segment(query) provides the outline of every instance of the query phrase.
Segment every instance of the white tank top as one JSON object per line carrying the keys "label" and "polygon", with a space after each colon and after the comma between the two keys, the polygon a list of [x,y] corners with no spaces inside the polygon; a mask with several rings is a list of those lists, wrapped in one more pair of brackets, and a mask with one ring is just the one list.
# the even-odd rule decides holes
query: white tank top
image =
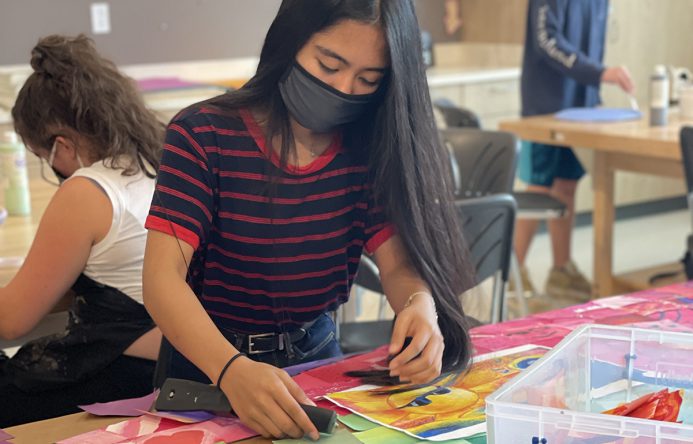
{"label": "white tank top", "polygon": [[85,177],[92,180],[101,187],[110,200],[113,210],[111,226],[106,236],[92,247],[84,272],[86,276],[99,283],[118,289],[136,301],[142,304],[142,269],[147,231],[144,226],[154,192],[155,180],[148,177],[141,171],[134,176],[123,176],[121,169],[107,168],[104,163],[109,164],[109,158],[95,163],[88,167],[78,169],[71,177]]}

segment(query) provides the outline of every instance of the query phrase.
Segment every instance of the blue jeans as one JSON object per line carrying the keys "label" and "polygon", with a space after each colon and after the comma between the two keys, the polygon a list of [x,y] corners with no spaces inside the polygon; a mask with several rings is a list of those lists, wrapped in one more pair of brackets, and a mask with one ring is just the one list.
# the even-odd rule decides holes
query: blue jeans
{"label": "blue jeans", "polygon": [[[290,357],[285,350],[247,356],[253,360],[266,363],[281,368],[307,362],[341,356],[342,352],[336,337],[336,329],[332,318],[327,314],[323,314],[306,330],[306,334],[303,338],[292,344],[294,357]],[[207,383],[214,383],[202,372],[175,349],[173,349],[167,372],[168,377],[184,379]]]}

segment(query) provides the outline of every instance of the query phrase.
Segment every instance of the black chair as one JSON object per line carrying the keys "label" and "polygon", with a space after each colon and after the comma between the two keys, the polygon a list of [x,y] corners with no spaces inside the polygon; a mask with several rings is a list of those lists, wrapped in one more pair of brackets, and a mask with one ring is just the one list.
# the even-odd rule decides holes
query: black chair
{"label": "black chair", "polygon": [[[452,172],[455,188],[455,196],[459,199],[466,199],[497,194],[511,194],[513,187],[519,150],[519,144],[517,139],[512,133],[465,128],[448,128],[440,131],[441,138],[443,143],[451,154],[452,160]],[[512,269],[514,282],[521,315],[526,315],[528,311],[516,258],[513,252],[512,257],[513,265]]]}
{"label": "black chair", "polygon": [[513,186],[518,154],[518,141],[511,133],[463,128],[448,128],[440,131],[442,141],[452,156],[452,171],[455,188],[454,192],[457,199],[466,199],[495,194],[510,194]]}
{"label": "black chair", "polygon": [[513,237],[516,212],[516,203],[511,194],[495,194],[486,196],[456,201],[456,206],[459,214],[462,230],[476,274],[476,279],[480,282],[488,278],[493,278],[492,301],[490,319],[493,324],[506,318],[507,312],[506,306],[505,289],[509,277],[512,254]]}
{"label": "black chair", "polygon": [[[509,277],[516,206],[513,197],[508,194],[497,194],[473,198],[456,200],[455,204],[457,209],[470,260],[474,268],[476,278],[479,282],[493,277],[492,303],[490,317],[491,322],[497,322],[506,317],[505,287]],[[392,320],[378,320],[376,321],[340,323],[339,328],[340,344],[344,353],[367,351],[388,343],[391,337]],[[374,292],[382,292],[377,269],[372,262],[364,264],[364,255],[354,284],[364,286]],[[478,322],[469,318],[472,323]]]}
{"label": "black chair", "polygon": [[341,349],[345,354],[370,350],[389,343],[392,331],[393,321],[388,319],[382,319],[386,299],[380,281],[379,272],[377,266],[365,253],[361,257],[358,271],[353,284],[376,294],[380,297],[378,319],[374,321],[364,321],[342,322],[338,315],[337,326],[337,334]]}
{"label": "black chair", "polygon": [[693,126],[684,126],[680,132],[680,141],[683,166],[687,190],[687,196],[688,206],[693,212]]}
{"label": "black chair", "polygon": [[433,103],[434,108],[439,111],[447,127],[454,128],[481,128],[481,122],[477,115],[473,111],[456,106],[453,102],[448,99],[443,98],[435,101]]}
{"label": "black chair", "polygon": [[[687,191],[687,199],[689,211],[691,212],[692,226],[693,230],[693,126],[686,126],[681,129],[680,136],[681,153]],[[690,234],[687,239],[687,249],[683,260],[685,272],[688,280],[693,279],[693,234]]]}
{"label": "black chair", "polygon": [[[563,217],[567,210],[565,204],[551,196],[543,193],[529,192],[513,192],[517,205],[518,210],[517,217],[527,219],[547,219]],[[457,106],[447,99],[440,99],[434,102],[434,106],[441,114],[448,128],[481,128],[479,118],[471,111]]]}

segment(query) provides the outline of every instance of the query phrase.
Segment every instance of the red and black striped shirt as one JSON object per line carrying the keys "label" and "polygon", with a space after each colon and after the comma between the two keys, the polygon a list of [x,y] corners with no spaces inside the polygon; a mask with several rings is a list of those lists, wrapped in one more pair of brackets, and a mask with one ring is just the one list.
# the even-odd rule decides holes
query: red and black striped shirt
{"label": "red and black striped shirt", "polygon": [[195,249],[189,272],[189,284],[214,322],[221,328],[244,333],[272,332],[295,328],[346,301],[364,248],[371,253],[394,233],[392,226],[384,221],[383,212],[373,204],[366,165],[342,147],[338,136],[326,151],[305,167],[288,166],[281,169],[278,157],[267,144],[260,128],[248,110],[240,110],[235,117],[204,107],[196,107],[180,115],[169,124],[154,198],[146,224],[146,228],[176,235]]}

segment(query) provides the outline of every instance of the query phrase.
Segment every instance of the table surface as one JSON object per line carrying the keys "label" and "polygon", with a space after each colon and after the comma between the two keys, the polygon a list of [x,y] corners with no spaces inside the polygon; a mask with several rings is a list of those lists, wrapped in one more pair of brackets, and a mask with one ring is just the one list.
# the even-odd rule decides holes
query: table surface
{"label": "table surface", "polygon": [[[556,310],[506,322],[478,327],[470,331],[476,354],[482,354],[527,344],[531,344],[552,347],[559,343],[569,332],[581,325],[592,323],[612,325],[630,325],[638,327],[665,330],[693,332],[693,282],[642,291],[629,295],[596,300],[585,304]],[[10,428],[6,431],[16,437],[13,442],[24,443],[50,442],[100,428],[112,423],[119,422],[123,418],[100,418],[81,413]],[[243,442],[254,443],[270,442],[259,437]]]}
{"label": "table surface", "polygon": [[671,112],[667,126],[653,127],[649,125],[648,116],[644,115],[640,120],[607,123],[577,122],[558,120],[552,115],[536,116],[504,121],[499,124],[500,129],[514,133],[521,139],[558,145],[573,146],[607,152],[629,154],[673,160],[681,160],[679,141],[681,127],[687,125],[693,125],[693,120],[681,120],[677,112]]}

